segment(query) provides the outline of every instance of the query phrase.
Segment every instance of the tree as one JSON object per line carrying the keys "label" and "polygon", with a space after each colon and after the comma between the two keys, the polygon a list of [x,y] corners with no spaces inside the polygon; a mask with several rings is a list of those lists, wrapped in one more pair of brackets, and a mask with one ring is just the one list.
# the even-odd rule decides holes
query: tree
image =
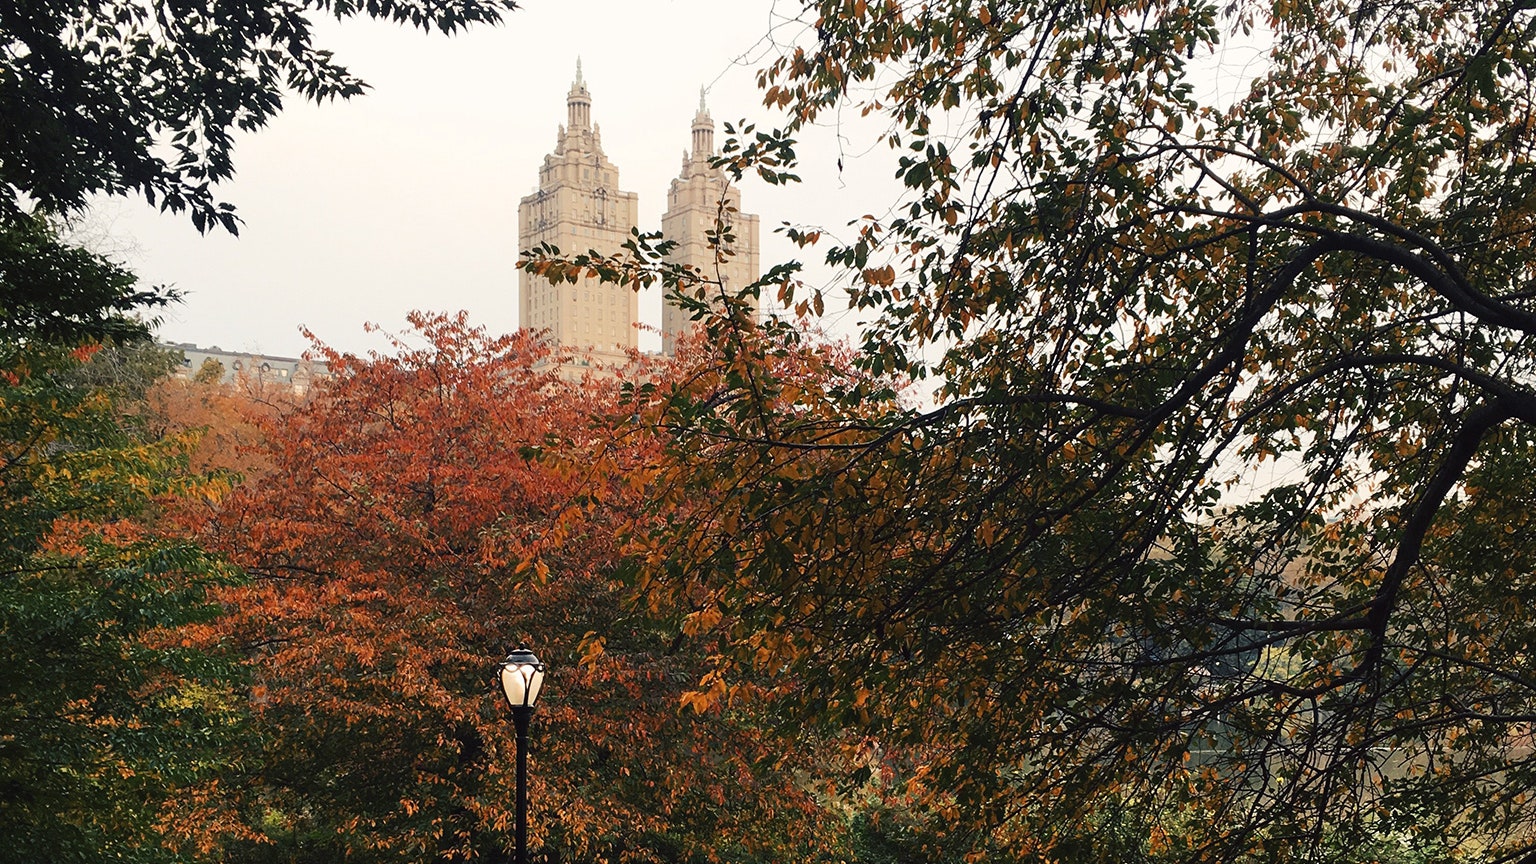
{"label": "tree", "polygon": [[250,573],[253,582],[220,595],[230,614],[205,638],[232,641],[249,651],[253,707],[264,743],[256,792],[269,844],[229,848],[234,859],[369,860],[499,859],[512,836],[512,746],[510,714],[492,689],[492,667],[511,646],[525,639],[552,668],[533,728],[531,837],[536,861],[750,861],[759,856],[808,860],[841,840],[807,786],[759,769],[770,743],[738,708],[679,713],[679,699],[703,665],[696,651],[675,651],[674,635],[630,611],[617,569],[617,528],[638,510],[654,443],[646,436],[613,434],[612,416],[625,416],[615,383],[565,381],[547,347],[528,332],[493,338],[458,317],[417,314],[392,355],[363,358],[321,350],[333,376],[317,397],[266,424],[271,473],[243,489],[208,522],[208,538]]}
{"label": "tree", "polygon": [[180,627],[204,624],[218,611],[206,601],[207,589],[235,578],[226,566],[197,547],[158,530],[156,514],[170,500],[219,494],[219,480],[187,474],[183,459],[190,440],[180,436],[147,443],[125,430],[105,389],[88,384],[80,369],[93,363],[92,347],[68,351],[32,341],[25,360],[8,359],[0,386],[0,549],[0,760],[0,832],[6,839],[0,861],[184,861],[198,854],[195,845],[180,846],[183,837],[220,835],[224,831],[201,805],[229,763],[225,752],[242,728],[243,710],[232,685],[238,667],[218,649],[192,649],[173,635]]}
{"label": "tree", "polygon": [[70,344],[105,340],[130,341],[147,339],[153,320],[146,322],[141,315],[178,300],[177,291],[162,288],[144,289],[137,286],[137,277],[121,266],[101,256],[61,241],[52,225],[42,217],[32,216],[0,221],[0,344],[18,346],[37,341]]}
{"label": "tree", "polygon": [[[166,376],[149,388],[135,408],[134,419],[149,437],[162,437],[192,434],[196,440],[187,457],[190,470],[234,476],[241,483],[261,483],[274,469],[265,432],[278,417],[303,402],[306,396],[280,385],[264,386],[265,382],[243,375],[224,383],[224,368],[221,362],[208,357],[190,379]],[[215,501],[198,506],[194,522],[204,517],[221,502]]]}
{"label": "tree", "polygon": [[209,587],[235,578],[223,563],[162,529],[161,514],[186,499],[215,497],[228,487],[222,478],[188,472],[185,458],[194,441],[187,434],[146,439],[123,409],[170,369],[168,355],[148,342],[142,312],[174,300],[173,292],[139,289],[132,274],[96,255],[61,244],[46,219],[26,217],[0,223],[0,540],[0,828],[6,861],[183,861],[206,853],[216,838],[239,825],[221,824],[205,804],[229,763],[224,751],[244,727],[233,684],[238,667],[217,645],[195,650],[174,635],[217,614],[206,598]]}
{"label": "tree", "polygon": [[498,22],[502,13],[516,8],[514,0],[378,0],[361,4],[350,0],[267,0],[255,4],[189,0],[22,0],[0,7],[0,115],[8,120],[0,130],[0,217],[9,222],[28,201],[50,214],[80,209],[92,193],[137,193],[166,211],[187,211],[200,232],[219,225],[233,233],[239,225],[232,206],[215,200],[213,186],[233,175],[233,133],[261,128],[280,110],[285,90],[315,101],[356,96],[367,86],[312,42],[310,15],[323,14],[343,19],[361,15],[452,33],[467,25]]}
{"label": "tree", "polygon": [[[1522,2],[1421,3],[960,0],[806,2],[814,32],[761,73],[767,103],[789,111],[787,129],[746,136],[724,148],[728,168],[784,176],[797,128],[860,110],[886,119],[905,199],[826,251],[855,307],[875,315],[858,361],[868,373],[938,379],[932,406],[883,399],[876,385],[807,390],[762,363],[672,394],[646,417],[671,432],[657,506],[708,499],[710,519],[677,520],[644,541],[652,603],[683,618],[709,609],[710,636],[730,643],[710,681],[776,670],[786,717],[853,727],[925,754],[914,781],[954,817],[955,836],[1049,857],[1110,816],[1149,840],[1149,853],[1186,860],[1301,860],[1365,854],[1384,838],[1507,862],[1536,853],[1536,789],[1532,517],[1536,432],[1533,272],[1532,12]],[[792,305],[809,297],[785,267],[757,285]],[[791,231],[808,248],[830,243],[829,231]]]}

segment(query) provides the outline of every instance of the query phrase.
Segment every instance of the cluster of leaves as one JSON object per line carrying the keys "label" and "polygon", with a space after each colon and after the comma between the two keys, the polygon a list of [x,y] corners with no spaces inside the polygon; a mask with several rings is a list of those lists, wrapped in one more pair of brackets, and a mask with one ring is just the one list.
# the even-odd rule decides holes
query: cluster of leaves
{"label": "cluster of leaves", "polygon": [[134,274],[101,256],[61,240],[52,225],[42,217],[32,216],[0,221],[0,343],[20,348],[29,343],[75,344],[84,341],[130,341],[147,339],[152,322],[144,322],[142,314],[175,301],[178,295],[170,289],[141,289]]}
{"label": "cluster of leaves", "polygon": [[140,194],[167,211],[187,211],[200,232],[220,226],[234,234],[239,224],[232,207],[215,199],[213,186],[233,175],[232,148],[235,132],[262,128],[280,109],[285,91],[316,101],[359,95],[367,86],[312,42],[312,15],[322,14],[342,19],[362,15],[450,33],[477,23],[494,23],[517,5],[511,0],[315,0],[232,3],[219,0],[19,0],[0,7],[0,131],[0,218],[10,221],[27,201],[50,213],[80,209],[92,193]]}
{"label": "cluster of leaves", "polygon": [[262,420],[264,476],[199,518],[206,540],[244,568],[252,579],[219,595],[228,614],[190,636],[213,645],[230,639],[247,650],[260,751],[248,757],[258,768],[250,797],[229,807],[259,809],[268,844],[229,848],[230,855],[256,860],[273,848],[300,860],[414,860],[498,856],[511,840],[513,791],[512,723],[491,685],[491,666],[509,647],[526,640],[552,668],[531,735],[531,838],[535,860],[604,862],[811,859],[842,836],[827,826],[812,790],[788,775],[763,770],[774,745],[736,708],[679,714],[679,698],[703,671],[699,650],[630,610],[617,571],[618,528],[638,513],[657,444],[629,427],[616,382],[567,380],[563,361],[529,333],[492,338],[457,316],[417,315],[391,355],[363,358],[323,351],[333,376],[318,398]]}
{"label": "cluster of leaves", "polygon": [[[860,220],[853,240],[826,250],[857,307],[875,316],[856,362],[869,375],[834,387],[803,385],[800,370],[767,361],[794,348],[782,332],[659,402],[649,420],[670,431],[656,506],[710,501],[706,515],[670,521],[641,545],[652,603],[728,646],[701,693],[731,693],[731,683],[771,671],[787,718],[859,730],[921,756],[913,781],[983,848],[1050,856],[1108,817],[1153,843],[1149,852],[1185,860],[1305,860],[1372,848],[1377,837],[1509,861],[1536,850],[1536,755],[1533,751],[1536,566],[1529,543],[1536,416],[1536,292],[1532,282],[1534,13],[1523,3],[1188,2],[1184,0],[829,0],[804,4],[815,34],[762,72],[767,101],[790,111],[789,127],[749,143],[782,171],[788,136],[835,108],[884,115],[907,199],[889,218]],[[939,379],[935,408],[906,405],[872,382],[890,374]],[[738,331],[718,317],[704,322],[718,338]],[[791,306],[798,286],[776,282]]]}
{"label": "cluster of leaves", "polygon": [[241,734],[243,711],[235,687],[237,660],[218,650],[187,648],[176,635],[179,628],[207,621],[218,612],[205,596],[211,587],[231,582],[232,572],[195,546],[157,530],[157,513],[167,500],[220,495],[224,483],[185,471],[186,437],[146,441],[127,432],[106,389],[92,382],[93,348],[68,350],[30,341],[24,360],[11,360],[0,372],[0,533],[0,571],[0,771],[0,833],[6,837],[6,861],[175,860],[175,849],[161,838],[181,834],[205,814],[195,805],[228,767],[227,747]]}

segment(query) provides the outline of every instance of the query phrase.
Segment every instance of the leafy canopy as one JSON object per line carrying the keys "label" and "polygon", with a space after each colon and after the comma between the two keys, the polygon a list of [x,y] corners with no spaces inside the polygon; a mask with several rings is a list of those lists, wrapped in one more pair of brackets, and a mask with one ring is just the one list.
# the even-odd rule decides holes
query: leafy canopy
{"label": "leafy canopy", "polygon": [[0,223],[0,344],[6,352],[15,351],[30,343],[76,344],[109,340],[130,341],[147,339],[151,325],[142,316],[179,299],[176,291],[162,288],[144,289],[137,286],[137,277],[119,265],[85,249],[64,242],[47,219],[31,216]]}
{"label": "leafy canopy", "polygon": [[207,590],[234,577],[219,560],[162,530],[156,515],[168,501],[218,495],[226,487],[216,478],[191,475],[184,468],[189,435],[147,441],[129,433],[106,390],[90,383],[93,349],[69,351],[34,342],[25,361],[11,360],[0,372],[0,627],[0,763],[0,831],[6,838],[4,861],[189,861],[199,850],[176,840],[209,830],[200,804],[229,763],[229,748],[242,729],[243,710],[233,688],[237,667],[216,645],[202,651],[180,643],[174,631],[206,622],[219,611],[208,603]]}
{"label": "leafy canopy", "polygon": [[187,212],[200,232],[219,226],[235,234],[239,223],[232,207],[215,199],[214,186],[233,175],[232,149],[236,132],[260,129],[280,110],[286,92],[315,101],[359,95],[367,86],[312,41],[312,16],[318,13],[344,19],[362,15],[450,33],[471,24],[496,23],[517,4],[512,0],[270,0],[232,3],[221,0],[16,0],[0,6],[0,148],[0,217],[11,218],[28,202],[52,213],[80,209],[92,193],[139,194],[166,211]]}
{"label": "leafy canopy", "polygon": [[[933,408],[878,398],[879,387],[803,388],[769,364],[741,369],[657,405],[650,419],[672,431],[658,502],[712,501],[711,519],[675,520],[645,544],[652,601],[729,642],[713,679],[793,672],[779,702],[789,718],[860,729],[923,755],[913,781],[965,839],[1047,857],[1107,818],[1149,840],[1151,853],[1187,860],[1305,860],[1397,842],[1511,860],[1536,850],[1533,647],[1536,561],[1529,543],[1536,459],[1536,292],[1533,287],[1535,13],[1523,2],[1076,0],[833,0],[803,3],[808,30],[761,74],[767,102],[790,113],[790,125],[727,146],[727,168],[781,173],[799,127],[858,110],[885,120],[905,198],[888,216],[860,219],[846,243],[814,229],[791,234],[842,270],[851,305],[874,317],[857,362],[873,376],[937,377]],[[758,284],[792,307],[808,296],[784,268]],[[705,321],[722,338],[736,325],[719,317]]]}
{"label": "leafy canopy", "polygon": [[[458,316],[415,314],[389,355],[360,357],[321,350],[333,376],[310,402],[257,421],[265,434],[258,447],[263,474],[203,520],[208,541],[246,569],[253,580],[220,595],[229,613],[198,638],[245,646],[254,686],[251,697],[262,737],[252,797],[270,816],[261,829],[276,850],[306,850],[317,862],[357,856],[390,861],[500,858],[511,841],[514,795],[512,719],[491,681],[494,663],[519,641],[532,645],[551,670],[532,726],[530,839],[537,860],[592,862],[811,860],[841,839],[811,794],[795,778],[759,771],[773,744],[741,711],[680,712],[680,697],[704,669],[700,653],[632,611],[618,568],[619,530],[638,515],[656,442],[629,427],[616,381],[569,381],[561,357],[528,331],[494,338]],[[254,858],[264,846],[231,850]]]}

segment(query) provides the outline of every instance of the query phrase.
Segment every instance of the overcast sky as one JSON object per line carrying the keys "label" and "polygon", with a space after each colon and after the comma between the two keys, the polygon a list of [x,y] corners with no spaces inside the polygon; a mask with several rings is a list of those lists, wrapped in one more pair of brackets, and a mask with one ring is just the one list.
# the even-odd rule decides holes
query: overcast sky
{"label": "overcast sky", "polygon": [[[321,24],[316,40],[374,87],[363,98],[317,106],[294,99],[269,127],[241,138],[235,153],[237,177],[221,189],[246,222],[239,237],[197,234],[186,217],[159,214],[139,201],[106,198],[95,205],[82,231],[88,241],[131,266],[149,284],[172,284],[186,293],[186,303],[168,314],[159,334],[167,340],[292,356],[307,348],[300,325],[342,350],[361,351],[383,344],[362,332],[365,320],[398,330],[408,310],[466,311],[496,333],[516,328],[517,200],[534,190],[540,161],[554,146],[577,59],[581,58],[606,153],[620,170],[620,186],[640,197],[642,228],[658,229],[667,185],[679,169],[702,84],[716,125],[748,117],[766,126],[780,121],[762,108],[754,73],[779,45],[804,38],[805,24],[787,19],[799,4],[785,0],[528,0],[498,28],[479,28],[450,37],[369,21]],[[744,184],[744,209],[762,216],[765,267],[796,253],[770,230],[785,221],[837,227],[889,200],[890,154],[881,147],[868,160],[847,158],[841,172],[834,162],[869,149],[871,132],[849,141],[850,129],[823,127],[803,144],[805,184],[785,190],[755,181]],[[655,298],[646,298],[641,317],[660,323]]]}

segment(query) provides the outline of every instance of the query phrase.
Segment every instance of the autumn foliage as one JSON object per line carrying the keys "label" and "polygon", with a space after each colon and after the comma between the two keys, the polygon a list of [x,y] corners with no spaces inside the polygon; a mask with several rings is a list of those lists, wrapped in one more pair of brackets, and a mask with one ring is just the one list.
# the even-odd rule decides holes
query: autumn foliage
{"label": "autumn foliage", "polygon": [[[800,5],[809,27],[759,74],[766,102],[789,115],[785,129],[741,134],[721,148],[726,170],[783,180],[799,134],[833,117],[871,115],[902,188],[900,200],[842,228],[788,232],[835,269],[851,310],[869,321],[855,365],[867,373],[936,381],[929,405],[902,404],[856,383],[823,390],[722,354],[719,384],[675,394],[653,421],[670,430],[657,501],[709,501],[708,520],[673,520],[651,540],[644,579],[657,604],[723,644],[707,694],[767,672],[797,682],[775,694],[785,715],[865,732],[915,754],[914,784],[969,851],[1055,861],[1092,848],[1099,829],[1116,825],[1128,856],[1187,861],[1373,859],[1385,849],[1527,861],[1536,848],[1533,648],[1536,561],[1530,544],[1536,365],[1532,12],[1524,2],[1185,2],[1181,0],[808,0]],[[754,287],[792,310],[825,303],[826,285],[800,285],[787,264]],[[709,332],[762,358],[729,315],[715,315]]]}
{"label": "autumn foliage", "polygon": [[703,671],[696,648],[632,610],[617,574],[619,529],[639,512],[657,443],[632,427],[615,382],[567,380],[543,343],[526,333],[491,338],[459,317],[415,315],[412,332],[393,339],[394,353],[363,358],[320,349],[334,376],[318,398],[264,421],[267,476],[242,488],[206,524],[205,539],[250,574],[250,582],[220,595],[229,615],[197,634],[205,642],[231,641],[248,652],[260,742],[252,794],[230,806],[250,809],[271,849],[382,860],[496,859],[511,840],[512,764],[511,718],[490,685],[493,666],[508,649],[526,640],[552,669],[533,727],[531,840],[541,861],[735,860],[746,856],[806,856],[837,838],[835,832],[816,833],[821,810],[793,774],[763,771],[770,745],[739,710],[680,711],[680,698]]}
{"label": "autumn foliage", "polygon": [[188,472],[185,459],[194,442],[188,434],[146,439],[123,421],[111,392],[93,382],[102,378],[100,345],[65,348],[33,341],[20,353],[13,343],[0,347],[0,566],[0,835],[5,838],[4,861],[176,861],[176,839],[218,831],[218,815],[197,805],[211,796],[233,761],[234,742],[244,734],[244,711],[234,659],[215,642],[202,649],[182,643],[180,629],[201,627],[217,615],[207,591],[236,580],[236,572],[162,524],[166,507],[217,497],[229,487],[220,478]]}

